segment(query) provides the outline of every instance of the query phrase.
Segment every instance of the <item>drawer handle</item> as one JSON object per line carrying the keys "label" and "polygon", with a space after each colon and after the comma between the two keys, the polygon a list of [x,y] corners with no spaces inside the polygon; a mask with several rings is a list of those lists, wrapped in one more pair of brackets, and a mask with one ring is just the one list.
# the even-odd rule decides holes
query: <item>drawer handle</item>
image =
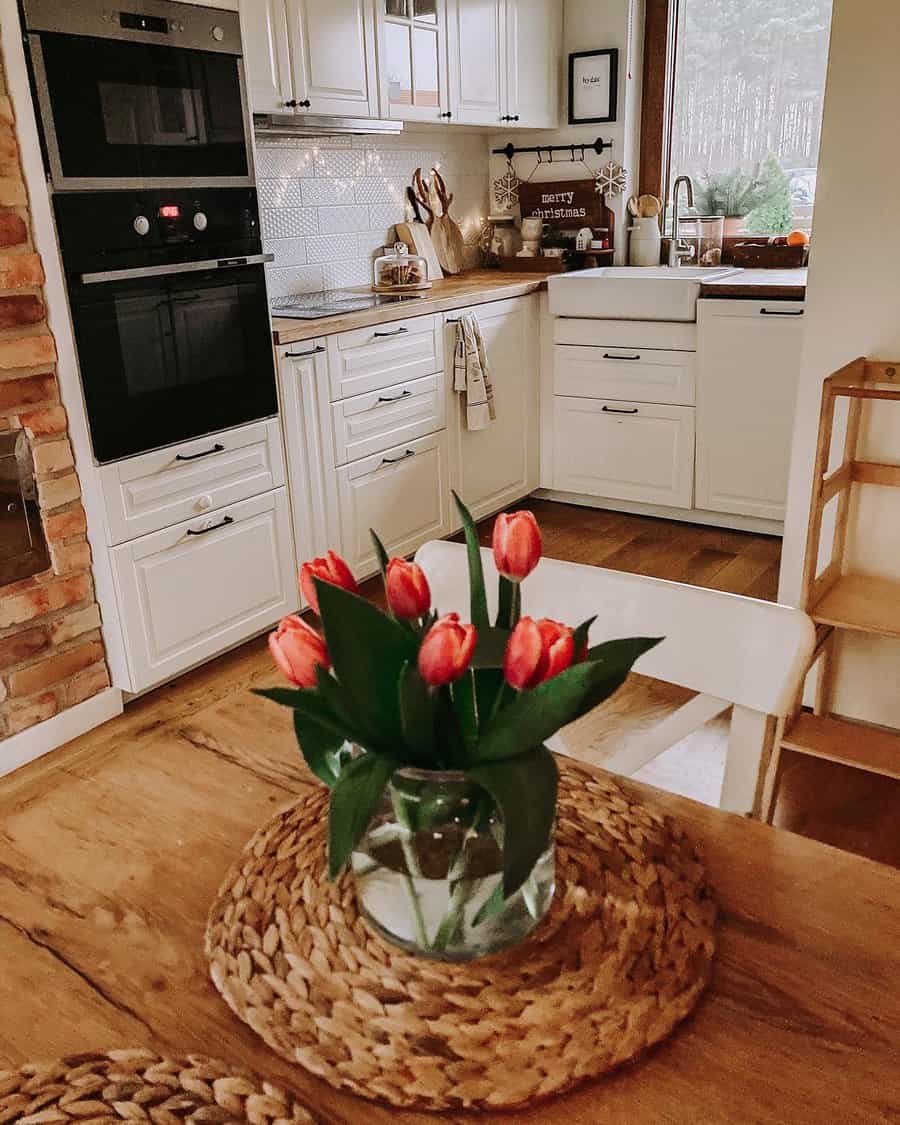
{"label": "drawer handle", "polygon": [[399,463],[416,455],[414,451],[407,449],[401,456],[394,458],[382,458],[381,463],[383,465],[390,465]]}
{"label": "drawer handle", "polygon": [[396,402],[407,397],[412,396],[412,391],[408,389],[404,389],[400,394],[393,396],[378,396],[376,405]]}
{"label": "drawer handle", "polygon": [[224,451],[225,447],[217,442],[212,448],[192,455],[187,455],[177,454],[174,460],[181,461],[191,461],[215,454]]}
{"label": "drawer handle", "polygon": [[806,310],[779,310],[775,309],[761,308],[759,311],[760,315],[779,316],[803,316]]}
{"label": "drawer handle", "polygon": [[636,361],[641,359],[640,354],[634,355],[612,355],[604,352],[602,358],[608,360],[619,360]]}
{"label": "drawer handle", "polygon": [[199,530],[187,529],[187,536],[201,536],[220,529],[233,523],[234,519],[230,516],[226,515],[221,522]]}
{"label": "drawer handle", "polygon": [[406,334],[409,330],[403,326],[393,331],[377,331],[372,335],[376,338],[384,338],[395,337],[402,334]]}
{"label": "drawer handle", "polygon": [[619,409],[609,407],[605,405],[602,408],[602,412],[612,413],[616,414],[635,415],[639,413],[639,408]]}
{"label": "drawer handle", "polygon": [[300,358],[312,356],[318,354],[324,353],[327,349],[323,346],[315,346],[312,350],[304,352],[288,352],[284,353],[286,358]]}

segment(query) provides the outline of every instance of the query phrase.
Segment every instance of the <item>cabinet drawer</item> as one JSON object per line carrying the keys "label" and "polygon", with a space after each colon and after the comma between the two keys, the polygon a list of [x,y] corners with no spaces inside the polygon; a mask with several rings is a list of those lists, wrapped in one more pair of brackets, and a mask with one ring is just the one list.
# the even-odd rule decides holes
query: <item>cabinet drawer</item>
{"label": "cabinet drawer", "polygon": [[340,465],[445,428],[445,401],[442,376],[435,374],[332,404],[335,463]]}
{"label": "cabinet drawer", "polygon": [[604,347],[591,347],[556,345],[554,349],[554,391],[556,395],[633,400],[640,402],[692,406],[695,401],[694,352],[629,348],[612,345]]}
{"label": "cabinet drawer", "polygon": [[441,320],[434,316],[421,316],[341,333],[329,339],[329,360],[331,397],[333,401],[378,390],[441,370],[439,325]]}
{"label": "cabinet drawer", "polygon": [[449,523],[448,510],[449,489],[446,430],[425,438],[418,439],[348,465],[338,471],[340,514],[343,553],[358,578],[377,572],[378,566],[369,533],[369,528],[376,529],[390,555],[410,555],[425,541],[446,535]]}
{"label": "cabinet drawer", "polygon": [[278,419],[273,419],[201,438],[99,468],[111,545],[125,542],[283,485],[285,478],[284,458]]}
{"label": "cabinet drawer", "polygon": [[556,396],[554,400],[554,488],[590,495],[684,508],[692,506],[694,462],[694,410],[687,407],[653,405],[617,400],[607,401]]}
{"label": "cabinet drawer", "polygon": [[299,601],[286,490],[282,488],[215,512],[201,520],[193,520],[118,547],[110,552],[117,588],[133,691],[142,691],[254,635],[296,608]]}

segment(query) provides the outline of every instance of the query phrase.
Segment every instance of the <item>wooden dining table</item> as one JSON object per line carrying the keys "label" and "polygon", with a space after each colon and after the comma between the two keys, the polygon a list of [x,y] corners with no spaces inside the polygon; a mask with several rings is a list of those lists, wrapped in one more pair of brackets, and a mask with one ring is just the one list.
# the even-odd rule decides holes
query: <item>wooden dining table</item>
{"label": "wooden dining table", "polygon": [[207,911],[228,869],[253,830],[315,783],[300,761],[285,712],[243,691],[223,692],[213,678],[201,675],[186,696],[161,693],[114,722],[0,782],[0,1068],[80,1052],[141,1045],[169,1055],[205,1052],[294,1089],[323,1122],[332,1125],[423,1125],[427,1122],[539,1125],[773,1124],[784,1125],[863,1125],[900,1121],[900,872],[818,843],[629,781],[642,797],[679,819],[702,849],[721,912],[712,982],[694,1013],[665,1042],[634,1063],[553,1101],[506,1114],[406,1111],[341,1093],[278,1057],[228,1009],[210,981],[202,947]]}

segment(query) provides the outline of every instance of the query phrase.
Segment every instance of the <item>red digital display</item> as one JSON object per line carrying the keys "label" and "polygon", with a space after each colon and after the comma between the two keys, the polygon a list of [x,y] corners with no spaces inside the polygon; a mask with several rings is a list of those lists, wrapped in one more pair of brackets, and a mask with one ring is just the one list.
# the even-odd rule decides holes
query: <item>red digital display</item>
{"label": "red digital display", "polygon": [[178,219],[181,213],[179,205],[164,205],[159,208],[159,217],[165,219]]}

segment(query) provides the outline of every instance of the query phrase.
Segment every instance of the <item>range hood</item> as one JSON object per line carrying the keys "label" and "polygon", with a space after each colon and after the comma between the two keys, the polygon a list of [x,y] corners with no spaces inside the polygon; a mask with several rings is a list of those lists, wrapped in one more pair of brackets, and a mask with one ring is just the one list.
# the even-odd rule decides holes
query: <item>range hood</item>
{"label": "range hood", "polygon": [[259,136],[277,136],[310,137],[345,134],[364,135],[398,135],[404,126],[401,121],[381,119],[359,118],[340,116],[305,114],[255,114],[253,118],[254,132]]}

